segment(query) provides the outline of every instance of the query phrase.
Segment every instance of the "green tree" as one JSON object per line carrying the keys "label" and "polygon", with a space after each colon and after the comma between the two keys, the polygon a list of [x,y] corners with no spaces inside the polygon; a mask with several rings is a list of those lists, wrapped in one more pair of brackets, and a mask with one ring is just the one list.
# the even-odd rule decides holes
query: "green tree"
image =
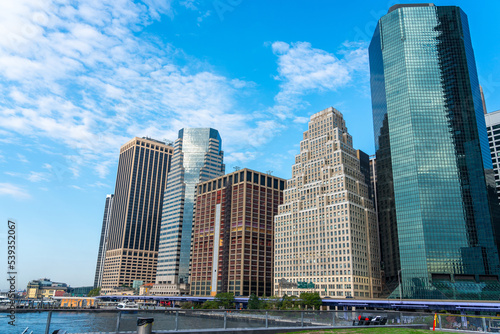
{"label": "green tree", "polygon": [[307,310],[307,307],[311,307],[314,309],[319,309],[322,304],[322,302],[321,297],[320,297],[318,292],[312,293],[308,292],[304,292],[300,294],[301,303]]}
{"label": "green tree", "polygon": [[248,309],[260,309],[261,307],[261,302],[259,299],[259,297],[252,293],[248,301]]}
{"label": "green tree", "polygon": [[282,305],[281,309],[284,310],[291,310],[298,309],[299,307],[299,302],[296,296],[288,296],[284,295],[282,299]]}
{"label": "green tree", "polygon": [[99,296],[100,294],[100,292],[101,288],[99,287],[94,289],[93,289],[89,292],[87,296],[90,297]]}
{"label": "green tree", "polygon": [[217,301],[213,300],[208,300],[202,304],[202,309],[218,309],[219,307],[219,303]]}
{"label": "green tree", "polygon": [[282,302],[281,298],[277,296],[272,296],[267,298],[266,309],[280,309]]}
{"label": "green tree", "polygon": [[232,293],[218,293],[215,297],[214,301],[218,302],[218,306],[220,306],[225,309],[232,309],[235,307],[235,303],[234,294]]}

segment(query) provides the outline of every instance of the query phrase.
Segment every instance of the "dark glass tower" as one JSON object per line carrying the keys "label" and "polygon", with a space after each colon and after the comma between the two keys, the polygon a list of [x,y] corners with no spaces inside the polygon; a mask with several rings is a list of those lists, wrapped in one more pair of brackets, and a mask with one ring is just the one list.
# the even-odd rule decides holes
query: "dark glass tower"
{"label": "dark glass tower", "polygon": [[417,298],[494,299],[499,297],[499,260],[494,240],[484,171],[492,167],[475,62],[466,15],[460,8],[452,6],[435,6],[431,4],[395,5],[379,21],[369,48],[373,115],[377,160],[378,196],[383,268],[386,276],[386,288],[392,297]]}

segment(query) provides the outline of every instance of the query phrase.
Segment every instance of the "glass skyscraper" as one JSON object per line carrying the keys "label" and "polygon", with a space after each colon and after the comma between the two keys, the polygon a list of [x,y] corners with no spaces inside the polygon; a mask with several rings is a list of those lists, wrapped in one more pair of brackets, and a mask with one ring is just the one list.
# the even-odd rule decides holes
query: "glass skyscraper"
{"label": "glass skyscraper", "polygon": [[163,207],[156,284],[152,291],[156,294],[178,294],[182,291],[188,291],[192,227],[196,187],[198,183],[206,181],[224,174],[223,153],[221,149],[221,138],[217,130],[210,128],[186,128],[180,130],[178,138],[174,145],[174,153],[165,191]]}
{"label": "glass skyscraper", "polygon": [[492,168],[479,85],[466,15],[460,8],[453,6],[435,6],[431,4],[394,5],[379,21],[369,47],[373,116],[377,162],[377,189],[383,270],[386,278],[386,292],[393,297],[415,298],[499,299],[499,261],[492,230],[492,223],[484,170]]}
{"label": "glass skyscraper", "polygon": [[106,199],[103,220],[102,224],[101,235],[97,260],[95,278],[93,287],[96,288],[100,287],[102,283],[102,278],[104,267],[105,254],[106,254],[108,238],[109,227],[112,209],[113,203],[114,194],[107,194]]}

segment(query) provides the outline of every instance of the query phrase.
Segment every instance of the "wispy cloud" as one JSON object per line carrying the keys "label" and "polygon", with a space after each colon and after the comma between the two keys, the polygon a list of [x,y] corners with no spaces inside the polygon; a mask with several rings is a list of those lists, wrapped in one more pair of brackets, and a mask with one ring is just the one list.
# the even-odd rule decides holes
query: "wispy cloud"
{"label": "wispy cloud", "polygon": [[[11,138],[28,135],[48,140],[53,150],[66,157],[64,165],[75,178],[79,175],[81,166],[90,166],[98,176],[105,177],[116,161],[119,146],[135,135],[174,139],[178,130],[183,127],[214,127],[220,130],[227,151],[234,152],[243,147],[260,145],[271,138],[266,130],[279,128],[279,124],[268,118],[259,119],[237,106],[237,92],[253,85],[242,80],[226,77],[213,72],[194,59],[178,62],[173,60],[186,57],[182,51],[167,43],[136,35],[142,28],[163,15],[172,16],[174,12],[170,1],[148,0],[141,3],[128,0],[114,2],[55,0],[23,0],[10,3],[0,3],[0,33],[5,37],[0,40],[0,87],[6,94],[0,110],[0,128]],[[197,1],[183,1],[182,6],[196,11]],[[240,136],[260,131],[261,135],[256,141],[252,135]]]}
{"label": "wispy cloud", "polygon": [[25,156],[21,154],[17,154],[18,160],[23,163],[29,163],[29,161]]}
{"label": "wispy cloud", "polygon": [[[314,48],[307,42],[298,42],[289,44],[278,40],[271,45],[273,53],[277,56],[278,74],[275,79],[280,81],[280,91],[275,97],[276,105],[273,109],[273,113],[282,119],[293,116],[293,111],[304,106],[303,96],[310,93],[333,91],[348,86],[352,81],[353,77],[359,72],[366,72],[368,57],[366,45],[359,43],[344,43],[338,53],[342,58],[323,50]],[[303,118],[298,118],[296,122],[304,122]]]}
{"label": "wispy cloud", "polygon": [[3,196],[9,196],[19,200],[27,199],[31,198],[31,195],[24,189],[16,185],[9,183],[0,183],[0,195]]}

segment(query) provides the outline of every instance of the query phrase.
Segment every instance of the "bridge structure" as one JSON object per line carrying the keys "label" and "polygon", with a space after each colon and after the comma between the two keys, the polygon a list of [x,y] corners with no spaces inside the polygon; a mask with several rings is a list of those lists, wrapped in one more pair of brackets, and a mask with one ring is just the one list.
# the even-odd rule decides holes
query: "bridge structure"
{"label": "bridge structure", "polygon": [[[461,314],[469,314],[475,312],[487,312],[500,314],[500,301],[472,301],[450,300],[415,300],[403,299],[399,300],[395,299],[342,299],[326,298],[322,300],[323,306],[328,306],[332,310],[346,310],[351,308],[362,309],[377,309],[401,311],[403,310],[408,311],[435,312],[444,310],[450,312],[457,312]],[[174,306],[176,302],[185,302],[202,303],[209,300],[214,300],[216,297],[172,296],[149,296],[127,295],[103,295],[95,298],[105,301],[111,301],[126,300],[135,301],[139,300],[143,301],[172,302]],[[235,304],[242,304],[244,308],[248,303],[248,297],[235,297]]]}

